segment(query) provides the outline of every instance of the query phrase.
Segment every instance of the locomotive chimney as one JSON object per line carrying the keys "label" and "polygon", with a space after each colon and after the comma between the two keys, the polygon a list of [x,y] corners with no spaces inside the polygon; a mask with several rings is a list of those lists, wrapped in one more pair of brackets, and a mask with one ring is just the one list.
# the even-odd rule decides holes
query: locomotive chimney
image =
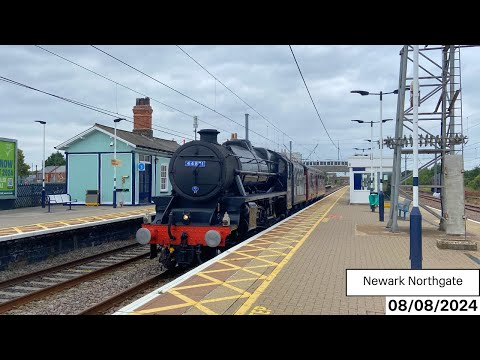
{"label": "locomotive chimney", "polygon": [[150,104],[150,100],[147,96],[146,98],[136,98],[136,106],[133,107],[134,120],[134,124],[133,133],[140,134],[151,138],[153,137],[152,122],[152,114],[153,110]]}
{"label": "locomotive chimney", "polygon": [[200,141],[203,141],[215,144],[218,144],[217,137],[217,136],[219,133],[220,132],[214,129],[203,129],[198,132],[200,135]]}

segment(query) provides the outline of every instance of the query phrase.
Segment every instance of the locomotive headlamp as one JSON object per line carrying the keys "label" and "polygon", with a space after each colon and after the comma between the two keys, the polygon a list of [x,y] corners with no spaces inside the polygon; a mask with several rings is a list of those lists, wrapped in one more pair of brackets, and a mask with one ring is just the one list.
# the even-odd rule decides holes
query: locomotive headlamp
{"label": "locomotive headlamp", "polygon": [[190,221],[190,214],[188,213],[184,213],[182,217],[183,222],[186,224],[188,224]]}
{"label": "locomotive headlamp", "polygon": [[216,247],[220,244],[221,240],[221,236],[219,232],[215,230],[209,230],[205,235],[205,240],[208,246],[211,247]]}
{"label": "locomotive headlamp", "polygon": [[136,238],[137,242],[143,245],[148,244],[151,239],[151,234],[149,230],[145,228],[141,228],[137,230],[136,234]]}

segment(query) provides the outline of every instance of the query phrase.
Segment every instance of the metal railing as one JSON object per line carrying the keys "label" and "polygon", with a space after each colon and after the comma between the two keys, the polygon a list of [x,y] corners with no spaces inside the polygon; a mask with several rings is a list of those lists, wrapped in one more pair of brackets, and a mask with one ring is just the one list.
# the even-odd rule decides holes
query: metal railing
{"label": "metal railing", "polygon": [[[41,206],[41,198],[42,184],[17,184],[17,197],[14,203],[14,208],[18,208],[31,207]],[[66,193],[66,183],[46,183],[45,187],[47,195],[52,194],[59,194]]]}

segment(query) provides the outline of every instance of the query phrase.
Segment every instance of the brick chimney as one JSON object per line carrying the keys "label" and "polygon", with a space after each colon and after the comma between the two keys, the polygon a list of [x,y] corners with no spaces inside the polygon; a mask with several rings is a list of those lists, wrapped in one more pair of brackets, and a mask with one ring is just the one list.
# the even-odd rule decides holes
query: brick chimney
{"label": "brick chimney", "polygon": [[150,104],[150,100],[147,96],[146,98],[136,98],[136,104],[133,108],[134,120],[134,124],[133,133],[143,135],[151,138],[153,137],[152,122],[152,116],[153,110]]}

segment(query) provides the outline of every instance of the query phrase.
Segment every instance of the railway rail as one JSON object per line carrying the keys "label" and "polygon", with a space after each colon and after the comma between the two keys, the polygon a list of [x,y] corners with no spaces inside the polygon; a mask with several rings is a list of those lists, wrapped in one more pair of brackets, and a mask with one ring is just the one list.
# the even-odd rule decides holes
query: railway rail
{"label": "railway rail", "polygon": [[35,300],[40,299],[49,295],[72,287],[78,284],[94,278],[143,258],[148,255],[147,246],[143,246],[136,244],[132,244],[121,248],[109,251],[45,269],[32,273],[13,278],[0,283],[0,314]]}

